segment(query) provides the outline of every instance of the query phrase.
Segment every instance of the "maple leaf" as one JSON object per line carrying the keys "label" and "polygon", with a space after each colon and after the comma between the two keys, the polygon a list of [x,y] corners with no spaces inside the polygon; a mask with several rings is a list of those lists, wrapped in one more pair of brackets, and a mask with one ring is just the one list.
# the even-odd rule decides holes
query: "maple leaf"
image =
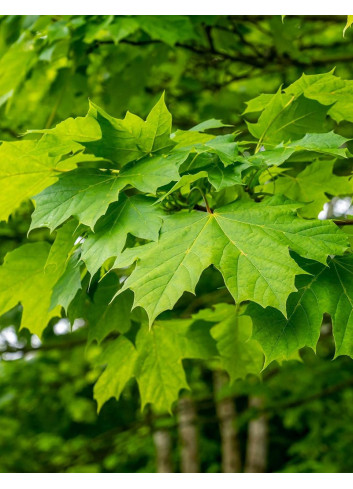
{"label": "maple leaf", "polygon": [[31,332],[40,336],[51,318],[60,315],[60,306],[50,310],[52,290],[57,281],[65,270],[69,253],[73,245],[74,238],[73,233],[77,224],[73,220],[58,231],[56,239],[51,248],[47,242],[41,242],[26,244],[17,248],[6,255],[4,263],[0,268],[0,313],[1,315],[21,302],[23,309],[21,328],[27,327]]}
{"label": "maple leaf", "polygon": [[46,148],[50,154],[61,152],[61,154],[65,154],[71,151],[83,150],[85,148],[79,142],[83,143],[100,139],[101,135],[100,127],[96,120],[92,117],[87,116],[85,117],[69,118],[61,122],[51,129],[46,129],[28,130],[26,134],[44,134],[44,137],[38,142],[42,149]]}
{"label": "maple leaf", "polygon": [[69,305],[74,298],[78,290],[81,289],[80,252],[76,251],[70,258],[67,263],[65,270],[53,288],[50,305],[50,309],[54,309],[58,305],[63,307],[67,311]]}
{"label": "maple leaf", "polygon": [[287,318],[279,311],[270,307],[264,309],[255,304],[249,304],[246,313],[252,318],[254,329],[253,337],[259,341],[265,353],[267,366],[273,360],[288,359],[296,351],[305,346],[315,349],[319,336],[323,316],[326,312],[331,315],[333,323],[333,331],[336,347],[336,355],[353,355],[353,324],[352,320],[353,306],[352,296],[353,292],[352,282],[353,270],[353,255],[349,254],[345,256],[330,259],[327,267],[313,262],[300,262],[303,269],[311,274],[306,276],[299,276],[296,281],[298,292],[293,293],[289,296],[287,304]]}
{"label": "maple leaf", "polygon": [[110,173],[94,169],[84,169],[80,168],[62,175],[55,184],[47,188],[41,193],[34,197],[36,204],[36,208],[32,216],[31,229],[42,227],[48,227],[51,231],[66,221],[69,217],[74,216],[78,219],[80,223],[93,227],[100,216],[105,213],[110,203],[117,199],[121,188],[121,181],[115,176]]}
{"label": "maple leaf", "polygon": [[347,240],[343,233],[331,222],[314,221],[305,221],[294,215],[297,205],[280,197],[274,197],[260,204],[237,202],[216,210],[213,214],[194,211],[188,214],[181,213],[168,217],[163,224],[160,238],[158,242],[127,250],[115,262],[115,268],[126,266],[138,259],[136,267],[124,284],[122,290],[129,288],[135,293],[134,306],[140,305],[146,310],[151,323],[163,310],[171,309],[185,291],[193,292],[203,270],[212,264],[220,270],[224,278],[226,285],[236,301],[252,300],[264,306],[272,305],[285,313],[285,304],[289,293],[295,290],[294,277],[302,271],[289,254],[289,247],[303,256],[325,263],[329,254],[343,253],[347,246]]}
{"label": "maple leaf", "polygon": [[352,184],[349,177],[337,176],[333,174],[334,161],[324,161],[316,160],[299,173],[295,175],[284,173],[279,174],[277,179],[267,184],[262,188],[267,192],[282,194],[296,201],[309,203],[299,210],[300,214],[306,217],[316,217],[322,209],[325,202],[330,201],[326,194],[327,193],[334,196],[350,194],[353,190]]}
{"label": "maple leaf", "polygon": [[225,167],[217,155],[209,152],[196,152],[196,154],[191,160],[187,160],[180,166],[179,171],[182,177],[168,193],[170,193],[186,184],[191,183],[201,178],[207,177],[209,182],[210,182],[216,191],[235,185],[243,185],[242,173],[248,168],[252,166],[252,162],[244,158],[234,157],[240,161],[230,164]]}
{"label": "maple leaf", "polygon": [[0,169],[0,178],[2,182],[2,190],[0,198],[0,220],[6,220],[11,213],[25,200],[31,197],[54,182],[58,176],[60,170],[74,169],[74,165],[70,158],[63,161],[62,162],[60,156],[52,157],[38,149],[37,143],[33,141],[22,141],[20,142],[4,142],[0,147],[1,168]]}
{"label": "maple leaf", "polygon": [[[341,80],[331,74],[303,77],[284,91],[280,88],[275,95],[262,95],[249,102],[246,112],[260,112],[257,123],[247,125],[255,141],[239,141],[239,133],[212,135],[204,131],[228,127],[216,118],[202,122],[188,131],[171,132],[172,119],[162,96],[145,120],[129,112],[123,119],[116,119],[91,102],[86,117],[70,118],[51,129],[27,131],[39,139],[4,144],[0,147],[2,188],[0,219],[6,219],[24,200],[34,198],[35,204],[30,230],[40,227],[58,228],[54,244],[39,242],[24,245],[7,254],[0,270],[0,315],[21,303],[23,310],[22,326],[40,335],[51,318],[65,312],[71,321],[83,316],[88,328],[88,342],[103,342],[100,363],[106,366],[94,389],[99,407],[112,396],[118,398],[130,379],[136,379],[141,395],[142,408],[150,403],[160,412],[170,411],[181,390],[188,389],[183,363],[183,359],[202,359],[227,371],[232,382],[249,374],[256,374],[271,361],[293,358],[303,346],[316,347],[323,315],[331,314],[337,355],[353,355],[352,290],[353,255],[347,252],[348,237],[332,222],[301,218],[315,216],[330,196],[352,194],[350,177],[333,175],[333,158],[342,159],[348,156],[349,140],[329,130],[333,124],[328,118],[352,120],[352,82]],[[186,319],[176,317],[189,297],[186,293],[175,311],[155,320],[164,311],[172,309],[185,292],[194,293],[202,273],[211,265],[219,271],[236,304],[217,304]],[[189,21],[168,22],[168,28],[158,32],[153,18],[145,30],[152,38],[176,38],[175,25],[185,28],[185,38],[190,39]],[[121,28],[134,33],[142,20],[137,18],[127,22],[107,21],[116,40],[121,38]],[[37,232],[32,237],[47,235],[47,231]],[[208,212],[201,212],[203,199]],[[276,194],[271,198],[263,198],[266,193]]]}
{"label": "maple leaf", "polygon": [[98,219],[107,212],[109,204],[118,200],[120,193],[128,184],[143,192],[155,193],[158,187],[165,185],[180,178],[178,168],[188,156],[188,152],[175,152],[165,157],[161,156],[148,157],[131,166],[127,166],[118,174],[96,169],[79,168],[62,175],[56,183],[34,197],[36,208],[32,216],[31,229],[39,227],[48,227],[52,230],[64,222],[71,216],[75,216],[81,223],[93,228]]}
{"label": "maple leaf", "polygon": [[280,88],[277,93],[273,95],[269,102],[264,109],[256,123],[247,123],[250,133],[259,140],[257,147],[259,148],[262,144],[271,144],[285,142],[303,137],[309,132],[326,132],[329,126],[326,115],[329,108],[313,100],[307,99],[302,95],[297,98],[288,94],[283,94]]}
{"label": "maple leaf", "polygon": [[239,161],[247,161],[256,166],[262,165],[269,167],[274,165],[279,166],[288,160],[292,155],[303,152],[313,152],[330,156],[347,157],[347,149],[341,146],[346,144],[348,140],[332,131],[328,133],[317,134],[313,133],[307,133],[302,139],[287,143],[282,143],[273,148],[258,152],[246,158],[239,158]]}
{"label": "maple leaf", "polygon": [[119,278],[113,273],[109,273],[101,281],[94,295],[93,303],[89,305],[88,323],[88,342],[96,341],[100,344],[106,336],[113,332],[124,334],[130,329],[131,323],[130,313],[133,301],[133,296],[130,290],[116,297],[112,302],[112,299],[119,287]]}
{"label": "maple leaf", "polygon": [[99,408],[111,397],[119,398],[124,388],[131,378],[136,378],[140,389],[142,409],[147,403],[152,403],[155,410],[169,412],[181,389],[189,389],[182,364],[183,358],[213,360],[219,357],[223,368],[229,372],[232,381],[251,373],[256,374],[260,372],[263,361],[263,353],[257,342],[250,339],[251,329],[251,322],[249,318],[238,315],[235,306],[227,304],[217,304],[214,309],[204,309],[188,319],[157,321],[150,330],[145,323],[141,325],[134,344],[123,335],[109,343],[98,359],[98,363],[106,364],[106,368],[95,385],[94,392]]}
{"label": "maple leaf", "polygon": [[221,120],[215,119],[213,118],[198,124],[190,129],[190,131],[203,132],[207,130],[219,128],[228,127],[232,127],[232,125],[226,124],[224,124]]}
{"label": "maple leaf", "polygon": [[157,241],[162,221],[163,212],[157,206],[153,205],[154,199],[140,195],[129,197],[122,195],[117,203],[112,204],[107,214],[99,220],[94,230],[94,233],[90,233],[82,246],[82,259],[86,264],[88,270],[93,275],[104,262],[109,258],[118,256],[124,248],[128,234],[131,234],[142,239]]}
{"label": "maple leaf", "polygon": [[[182,358],[210,358],[218,354],[215,344],[209,332],[209,328],[203,321],[180,320],[160,321],[156,322],[150,331],[146,323],[141,325],[136,337],[135,346],[123,336],[112,342],[102,354],[98,362],[107,364],[106,369],[96,383],[94,390],[94,394],[99,407],[111,397],[118,398],[128,381],[133,377],[138,381],[141,397],[141,408],[143,409],[146,404],[153,403],[154,409],[161,412],[170,411],[173,402],[177,399],[180,389],[189,389],[182,364]],[[111,382],[112,375],[115,380]]]}
{"label": "maple leaf", "polygon": [[96,362],[107,366],[100,376],[94,387],[94,397],[98,403],[98,412],[104,403],[114,396],[118,400],[121,394],[129,380],[134,377],[134,372],[137,355],[134,345],[124,336],[121,336],[114,341],[110,343]]}
{"label": "maple leaf", "polygon": [[205,309],[194,315],[193,320],[202,319],[214,323],[210,331],[212,336],[216,341],[220,359],[220,367],[228,372],[231,383],[240,378],[244,378],[249,374],[253,374],[257,375],[262,370],[263,362],[263,353],[259,343],[255,340],[251,339],[252,331],[251,319],[245,315],[240,315],[237,307],[233,305],[220,303],[215,305],[213,309]]}
{"label": "maple leaf", "polygon": [[172,120],[171,115],[165,105],[164,98],[164,94],[150,112],[145,122],[137,116],[128,112],[124,119],[117,119],[112,117],[96,105],[91,102],[88,116],[93,118],[98,122],[101,132],[101,138],[97,141],[82,142],[88,151],[98,156],[101,156],[117,163],[122,166],[132,161],[137,160],[150,153],[161,152],[171,148],[174,145],[170,138],[171,126]]}
{"label": "maple leaf", "polygon": [[253,324],[253,338],[259,342],[265,353],[265,367],[274,360],[280,361],[290,358],[292,354],[304,346],[315,348],[317,342],[320,334],[320,328],[322,320],[322,313],[320,310],[316,292],[314,288],[316,281],[325,268],[324,266],[316,264],[312,267],[302,268],[314,275],[301,276],[297,278],[296,283],[299,292],[292,293],[289,297],[287,304],[287,318],[279,311],[271,307],[264,309],[258,305],[251,303],[248,307],[246,313],[252,318]]}
{"label": "maple leaf", "polygon": [[321,104],[328,106],[328,113],[332,118],[338,122],[345,120],[353,122],[352,111],[353,103],[352,90],[353,84],[352,80],[344,80],[334,75],[333,70],[327,73],[314,75],[309,75],[303,74],[302,77],[286,88],[285,91],[288,95],[293,95],[297,97],[303,94],[306,98],[318,101]]}

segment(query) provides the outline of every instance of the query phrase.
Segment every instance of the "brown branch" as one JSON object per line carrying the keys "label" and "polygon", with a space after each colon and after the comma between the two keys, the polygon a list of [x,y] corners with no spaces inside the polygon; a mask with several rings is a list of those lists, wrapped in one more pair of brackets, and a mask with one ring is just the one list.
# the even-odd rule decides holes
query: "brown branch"
{"label": "brown branch", "polygon": [[280,404],[270,405],[254,410],[254,414],[258,416],[266,412],[276,412],[281,411],[287,409],[298,407],[305,404],[321,399],[321,398],[330,396],[344,389],[353,385],[353,377],[346,380],[336,384],[330,386],[314,394],[310,395],[306,397],[297,399]]}
{"label": "brown branch", "polygon": [[84,345],[87,341],[86,337],[82,338],[76,338],[68,340],[69,341],[51,342],[45,343],[40,346],[36,348],[31,346],[24,346],[23,348],[19,347],[14,347],[8,346],[6,349],[0,350],[0,356],[7,353],[22,353],[24,354],[33,352],[48,351],[56,349],[66,349],[73,348]]}
{"label": "brown branch", "polygon": [[193,209],[196,210],[198,210],[204,212],[208,212],[206,207],[196,204],[197,205],[194,205]]}
{"label": "brown branch", "polygon": [[348,220],[342,219],[334,219],[333,221],[336,225],[341,226],[348,226],[353,225],[353,219],[346,219]]}

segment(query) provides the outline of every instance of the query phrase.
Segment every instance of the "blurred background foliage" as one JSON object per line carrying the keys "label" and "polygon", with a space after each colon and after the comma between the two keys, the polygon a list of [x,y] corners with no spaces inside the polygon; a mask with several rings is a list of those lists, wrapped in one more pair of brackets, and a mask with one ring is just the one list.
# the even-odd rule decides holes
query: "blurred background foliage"
{"label": "blurred background foliage", "polygon": [[[317,355],[303,349],[301,359],[269,366],[261,380],[250,377],[229,387],[218,379],[217,367],[194,361],[185,363],[193,395],[184,399],[192,406],[186,421],[179,404],[171,417],[158,417],[148,408],[141,414],[136,384],[132,382],[120,401],[110,400],[98,415],[92,392],[99,371],[94,363],[99,351],[97,346],[85,347],[87,332],[84,324],[76,319],[71,330],[68,320],[53,321],[41,340],[25,331],[17,331],[21,310],[19,305],[0,319],[0,472],[151,472],[164,470],[185,471],[185,439],[194,442],[194,468],[203,472],[223,471],[226,452],[225,425],[232,437],[233,467],[240,471],[297,472],[351,472],[353,453],[353,361],[345,357],[331,361],[334,355],[329,318],[325,318]],[[0,140],[15,140],[28,129],[51,127],[64,118],[86,114],[89,98],[117,117],[123,116],[127,109],[144,117],[164,89],[175,127],[187,129],[206,119],[219,118],[246,132],[241,116],[246,101],[262,93],[276,91],[279,85],[293,83],[303,72],[310,74],[327,72],[333,69],[343,78],[353,78],[353,30],[348,29],[343,37],[346,17],[310,16],[191,16],[1,16],[0,24]],[[47,230],[40,229],[27,236],[32,204],[27,202],[5,223],[0,223],[0,262],[8,251],[29,240],[54,240]],[[201,292],[207,292],[207,272],[199,284]]]}

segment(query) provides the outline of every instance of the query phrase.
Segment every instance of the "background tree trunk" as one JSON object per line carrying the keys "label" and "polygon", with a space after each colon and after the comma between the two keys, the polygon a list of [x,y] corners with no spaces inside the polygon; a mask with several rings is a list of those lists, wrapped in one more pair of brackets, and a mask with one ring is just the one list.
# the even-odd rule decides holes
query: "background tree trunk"
{"label": "background tree trunk", "polygon": [[156,450],[157,468],[157,473],[173,473],[172,452],[172,445],[170,433],[165,429],[157,429],[153,434],[153,438]]}
{"label": "background tree trunk", "polygon": [[219,371],[215,371],[213,375],[214,390],[216,399],[216,408],[217,416],[219,421],[221,438],[222,464],[222,472],[227,473],[236,473],[241,471],[241,456],[237,431],[235,426],[236,416],[236,410],[234,402],[231,398],[227,397],[218,399],[218,395],[222,389],[228,382],[228,378],[225,372]]}
{"label": "background tree trunk", "polygon": [[[268,420],[265,414],[262,414],[249,422],[246,455],[245,472],[252,473],[262,473],[266,472],[267,458],[268,424]],[[258,409],[263,407],[263,397],[257,396],[253,396],[249,398],[249,407]]]}
{"label": "background tree trunk", "polygon": [[179,400],[178,407],[178,422],[179,436],[181,447],[181,471],[184,473],[198,473],[200,470],[199,464],[198,443],[198,437],[196,423],[197,415],[195,405],[191,398],[186,397]]}

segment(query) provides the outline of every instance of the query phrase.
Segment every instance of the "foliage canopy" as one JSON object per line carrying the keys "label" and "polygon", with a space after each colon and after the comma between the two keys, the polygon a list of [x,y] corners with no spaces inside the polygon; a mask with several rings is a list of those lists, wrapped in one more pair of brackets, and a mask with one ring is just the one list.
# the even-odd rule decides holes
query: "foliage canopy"
{"label": "foliage canopy", "polygon": [[[231,421],[239,446],[232,449],[243,460],[237,469],[247,471],[253,423],[263,422],[269,438],[255,443],[270,454],[262,470],[306,472],[351,472],[352,438],[352,238],[353,64],[353,16],[104,16],[0,16],[0,172],[2,183],[0,206],[0,472],[103,472],[148,472],[158,470],[156,434],[169,435],[171,467],[178,470],[184,443],[180,443],[182,405],[188,400],[195,406],[201,472],[221,472],[224,467],[220,405],[229,401],[235,411]],[[219,392],[219,379],[230,379]],[[263,407],[254,409],[254,399]]]}
{"label": "foliage canopy", "polygon": [[[91,102],[86,116],[66,119],[51,129],[30,131],[24,141],[4,142],[1,147],[3,192],[2,218],[8,219],[25,199],[32,198],[35,204],[29,232],[45,227],[56,234],[52,246],[41,240],[18,247],[7,254],[0,270],[0,312],[5,313],[19,302],[23,308],[21,326],[40,336],[51,318],[63,311],[70,319],[83,318],[89,323],[89,340],[107,341],[98,361],[107,366],[94,388],[99,407],[112,396],[119,397],[131,377],[137,378],[143,406],[151,402],[157,411],[169,411],[180,390],[188,387],[181,359],[196,358],[222,365],[233,380],[251,373],[257,374],[272,361],[289,359],[303,346],[316,348],[323,314],[328,313],[333,317],[336,354],[353,354],[351,312],[353,299],[350,285],[353,265],[348,236],[341,228],[345,222],[317,219],[318,210],[333,197],[353,194],[349,174],[333,174],[334,168],[349,157],[349,140],[336,131],[337,123],[351,119],[349,100],[353,95],[351,83],[330,73],[304,76],[291,85],[271,95],[261,95],[248,102],[245,114],[254,113],[255,121],[247,123],[250,135],[246,138],[219,120],[211,119],[188,130],[172,130],[172,118],[162,95],[145,120],[129,112],[119,120]],[[196,312],[190,294],[195,294],[205,269],[210,270],[209,293],[216,297],[217,307]],[[107,282],[110,288],[109,298],[101,291]],[[89,292],[93,283],[96,290],[92,304]],[[220,273],[225,284],[219,288],[216,276]]]}

